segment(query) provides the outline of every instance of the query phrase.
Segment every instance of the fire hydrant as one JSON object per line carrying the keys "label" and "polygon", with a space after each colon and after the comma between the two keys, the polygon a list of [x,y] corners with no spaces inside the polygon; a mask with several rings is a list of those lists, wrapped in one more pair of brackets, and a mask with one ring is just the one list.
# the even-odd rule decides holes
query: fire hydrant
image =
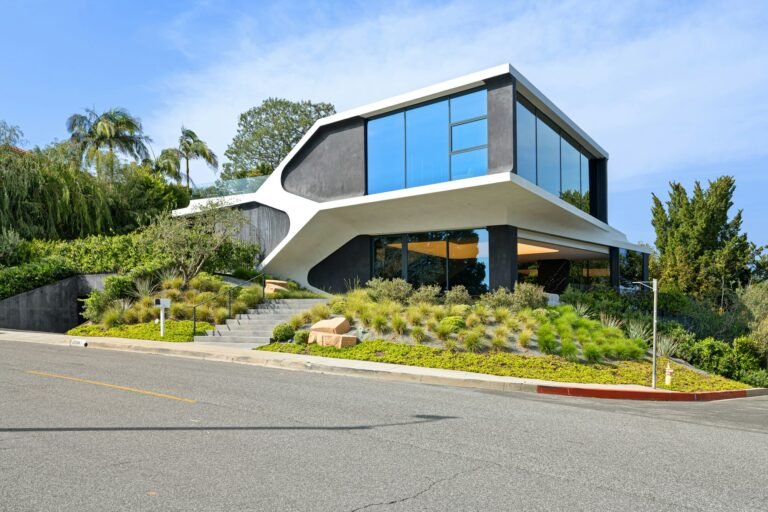
{"label": "fire hydrant", "polygon": [[665,385],[670,386],[672,382],[672,375],[674,372],[669,363],[668,361],[665,373]]}

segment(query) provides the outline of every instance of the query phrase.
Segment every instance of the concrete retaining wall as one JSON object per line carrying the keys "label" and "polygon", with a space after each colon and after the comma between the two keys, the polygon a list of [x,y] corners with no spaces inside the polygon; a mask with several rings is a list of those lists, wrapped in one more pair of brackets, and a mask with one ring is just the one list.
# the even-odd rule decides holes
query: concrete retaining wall
{"label": "concrete retaining wall", "polygon": [[0,301],[0,328],[41,331],[46,332],[65,332],[82,322],[79,316],[80,304],[77,299],[87,295],[94,289],[103,290],[105,278],[113,274],[89,274],[70,277],[49,285],[37,288]]}

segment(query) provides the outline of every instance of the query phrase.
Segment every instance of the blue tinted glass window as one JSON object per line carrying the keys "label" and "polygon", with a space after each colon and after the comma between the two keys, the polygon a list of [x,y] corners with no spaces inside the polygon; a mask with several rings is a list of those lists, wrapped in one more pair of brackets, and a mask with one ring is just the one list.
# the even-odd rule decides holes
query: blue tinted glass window
{"label": "blue tinted glass window", "polygon": [[560,135],[540,118],[537,118],[537,171],[538,185],[553,194],[560,195]]}
{"label": "blue tinted glass window", "polygon": [[561,193],[561,197],[566,201],[580,209],[581,207],[581,181],[580,166],[581,154],[573,145],[563,138],[561,141],[561,176],[562,180]]}
{"label": "blue tinted glass window", "polygon": [[473,147],[487,145],[487,120],[484,119],[452,126],[451,133],[452,150],[456,151]]}
{"label": "blue tinted glass window", "polygon": [[485,89],[460,96],[452,97],[450,101],[451,113],[451,122],[453,123],[487,115],[487,93]]}
{"label": "blue tinted glass window", "polygon": [[451,157],[451,179],[453,180],[478,176],[487,174],[487,148],[484,148],[476,150],[453,154]]}
{"label": "blue tinted glass window", "polygon": [[368,194],[401,189],[405,187],[405,152],[404,113],[395,114],[368,121],[367,130],[367,147]]}
{"label": "blue tinted glass window", "polygon": [[590,186],[589,159],[583,154],[581,154],[581,192],[582,202],[581,206],[582,210],[588,213],[590,212]]}
{"label": "blue tinted glass window", "polygon": [[449,180],[449,173],[448,108],[448,100],[408,110],[405,114],[406,120],[406,186],[410,187],[442,182]]}
{"label": "blue tinted glass window", "polygon": [[465,286],[471,295],[479,295],[489,290],[489,257],[488,232],[484,228],[479,230],[457,231],[451,232],[449,237],[448,252],[449,263],[448,268],[448,284],[450,288],[459,285]]}
{"label": "blue tinted glass window", "polygon": [[536,183],[536,115],[520,102],[517,102],[516,116],[517,138],[517,174],[527,180]]}

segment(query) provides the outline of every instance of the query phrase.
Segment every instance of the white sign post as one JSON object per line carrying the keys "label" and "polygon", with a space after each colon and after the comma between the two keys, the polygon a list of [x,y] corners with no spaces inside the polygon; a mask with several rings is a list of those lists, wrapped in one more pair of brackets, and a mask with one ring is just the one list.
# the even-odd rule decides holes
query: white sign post
{"label": "white sign post", "polygon": [[155,305],[160,308],[160,336],[164,338],[165,309],[170,307],[171,303],[171,299],[158,298],[160,299],[155,299]]}
{"label": "white sign post", "polygon": [[658,279],[654,278],[650,283],[646,281],[641,281],[633,282],[634,284],[638,284],[652,290],[653,292],[653,343],[652,366],[652,388],[657,389],[657,379],[656,375],[657,363],[657,323],[658,301],[658,294],[659,290],[658,283]]}

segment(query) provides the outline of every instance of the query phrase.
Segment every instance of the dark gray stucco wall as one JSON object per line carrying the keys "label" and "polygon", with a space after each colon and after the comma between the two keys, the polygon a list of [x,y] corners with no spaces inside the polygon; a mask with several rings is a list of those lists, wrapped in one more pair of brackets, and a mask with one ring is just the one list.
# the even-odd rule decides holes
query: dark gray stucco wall
{"label": "dark gray stucco wall", "polygon": [[271,207],[259,204],[254,202],[245,204],[238,207],[248,216],[248,222],[241,231],[239,237],[241,240],[259,244],[261,255],[265,256],[271,252],[285,237],[288,233],[290,225],[290,221],[288,215],[284,212]]}
{"label": "dark gray stucco wall", "polygon": [[94,289],[104,290],[104,279],[111,274],[92,274],[75,276],[61,280],[55,283],[13,296],[0,301],[0,328],[41,331],[46,332],[64,332],[80,324],[79,314],[80,305],[77,299],[87,295]]}
{"label": "dark gray stucco wall", "polygon": [[286,191],[319,202],[365,195],[366,189],[365,162],[365,121],[361,118],[355,118],[332,126],[321,128],[295,158],[289,163],[282,176],[283,186]]}
{"label": "dark gray stucco wall", "polygon": [[620,283],[620,272],[619,249],[615,247],[609,247],[609,262],[610,280],[610,284],[614,289],[618,290]]}
{"label": "dark gray stucco wall", "polygon": [[310,270],[308,280],[311,285],[331,293],[343,292],[347,290],[348,285],[357,282],[364,284],[371,279],[372,253],[371,236],[361,235],[354,238],[323,260]]}
{"label": "dark gray stucco wall", "polygon": [[514,288],[517,278],[518,271],[517,266],[517,227],[506,225],[498,225],[496,226],[488,226],[489,240],[490,289],[494,290],[500,287],[504,287],[510,290]]}
{"label": "dark gray stucco wall", "polygon": [[602,221],[607,223],[608,221],[607,159],[590,159],[590,212],[593,216]]}
{"label": "dark gray stucco wall", "polygon": [[515,126],[514,113],[514,79],[510,76],[503,76],[486,81],[487,88],[488,114],[488,174],[510,172],[514,167],[514,130]]}

